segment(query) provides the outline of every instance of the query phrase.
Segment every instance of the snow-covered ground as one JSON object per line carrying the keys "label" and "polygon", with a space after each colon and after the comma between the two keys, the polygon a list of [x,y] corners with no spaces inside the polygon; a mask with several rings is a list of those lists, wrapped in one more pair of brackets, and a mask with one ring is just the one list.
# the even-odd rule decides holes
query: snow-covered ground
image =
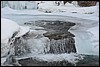
{"label": "snow-covered ground", "polygon": [[[26,20],[33,21],[37,19],[37,20],[44,19],[59,20],[70,21],[76,23],[76,26],[72,27],[69,31],[70,31],[74,34],[75,34],[76,37],[75,38],[76,47],[79,54],[84,54],[95,55],[99,55],[99,7],[98,9],[99,5],[99,4],[95,6],[87,7],[75,7],[74,5],[70,4],[63,6],[64,5],[60,6],[57,6],[53,4],[48,3],[50,4],[49,5],[45,4],[41,3],[43,4],[39,4],[43,6],[38,6],[42,9],[37,10],[14,10],[8,7],[1,8],[1,17],[6,18],[13,20],[19,24],[21,24],[21,22],[26,22]],[[22,30],[26,28],[23,27],[21,28],[22,27],[14,23],[16,25],[12,26],[10,26],[15,28],[11,29],[13,28],[10,29],[10,27],[8,29],[7,25],[9,25],[9,22],[7,21],[8,22],[4,21],[7,23],[0,23],[3,24],[1,28],[1,43],[5,42],[3,41],[10,38],[14,31],[15,32],[17,29],[17,32],[20,27],[21,29]],[[63,57],[61,56],[66,56],[65,58],[69,56],[65,55],[59,55],[59,57],[52,55],[51,54],[51,59],[52,57],[54,58],[58,58],[58,59],[62,57],[63,60]],[[45,57],[44,60],[49,60],[47,59],[51,60],[50,58],[46,58],[50,55],[43,55],[45,56],[40,56],[40,59],[44,57]],[[44,14],[45,10],[51,11],[53,13],[45,13]],[[26,29],[27,30],[29,30],[29,28]],[[8,32],[9,32],[11,33],[9,34]],[[13,24],[12,22],[11,24]],[[5,30],[9,30],[7,31]],[[23,31],[25,32],[27,31]],[[38,43],[37,41],[36,43]],[[73,62],[72,60],[71,62]],[[44,6],[46,7],[43,7]],[[23,33],[22,31],[21,32]]]}

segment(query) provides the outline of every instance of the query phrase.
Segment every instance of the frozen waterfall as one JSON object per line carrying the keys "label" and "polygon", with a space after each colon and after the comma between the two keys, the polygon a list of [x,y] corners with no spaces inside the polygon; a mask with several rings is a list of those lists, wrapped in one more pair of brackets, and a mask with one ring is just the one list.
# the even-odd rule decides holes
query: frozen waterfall
{"label": "frozen waterfall", "polygon": [[6,6],[7,4],[10,8],[19,10],[26,9],[37,9],[37,3],[34,1],[1,1],[1,6],[2,8]]}

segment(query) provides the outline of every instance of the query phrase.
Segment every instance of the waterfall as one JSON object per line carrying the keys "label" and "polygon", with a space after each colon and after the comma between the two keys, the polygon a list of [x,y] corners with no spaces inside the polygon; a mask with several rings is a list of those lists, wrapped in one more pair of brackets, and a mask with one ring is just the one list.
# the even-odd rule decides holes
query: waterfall
{"label": "waterfall", "polygon": [[1,6],[2,8],[6,6],[7,4],[10,8],[19,10],[24,9],[37,9],[37,3],[34,1],[29,2],[31,1],[1,1]]}
{"label": "waterfall", "polygon": [[[72,53],[70,52],[75,53],[76,53],[75,42],[75,41],[72,35],[69,34],[69,36],[67,32],[67,34],[62,34],[55,36],[51,35],[53,36],[51,36],[52,38],[49,37],[50,35],[47,37],[45,34],[45,36],[41,34],[39,36],[38,34],[36,35],[35,36],[34,32],[30,32],[32,33],[29,33],[21,37],[16,38],[13,44],[14,46],[15,57],[16,56],[22,56],[28,53],[39,54],[46,54],[51,53],[55,54],[68,53]],[[61,38],[56,38],[59,37]]]}
{"label": "waterfall", "polygon": [[70,52],[76,53],[76,51],[75,44],[73,43],[75,43],[73,39],[74,38],[65,38],[63,39],[56,40],[52,39],[50,42],[50,49],[49,53],[59,54],[60,53],[72,53]]}

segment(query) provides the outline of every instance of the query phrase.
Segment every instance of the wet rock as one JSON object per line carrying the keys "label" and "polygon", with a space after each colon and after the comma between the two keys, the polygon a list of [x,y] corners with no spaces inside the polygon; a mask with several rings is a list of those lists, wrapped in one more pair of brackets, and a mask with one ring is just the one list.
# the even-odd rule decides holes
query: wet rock
{"label": "wet rock", "polygon": [[43,34],[44,36],[49,38],[50,39],[56,39],[54,40],[62,39],[70,37],[75,37],[75,35],[67,31],[67,32],[56,31],[54,32],[48,32]]}

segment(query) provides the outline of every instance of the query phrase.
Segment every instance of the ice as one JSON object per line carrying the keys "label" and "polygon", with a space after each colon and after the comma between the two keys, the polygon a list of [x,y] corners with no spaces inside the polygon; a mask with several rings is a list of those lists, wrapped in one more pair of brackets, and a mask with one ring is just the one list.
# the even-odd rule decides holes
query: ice
{"label": "ice", "polygon": [[90,38],[91,36],[90,41],[92,44],[92,51],[93,49],[94,53],[99,54],[99,24],[95,27],[91,28],[87,30],[90,34]]}
{"label": "ice", "polygon": [[[75,42],[76,50],[78,54],[82,54],[93,55],[92,48],[92,46],[90,42],[89,41],[89,36],[86,31],[76,31],[70,30],[70,33],[71,31],[74,35],[75,33]],[[88,37],[85,37],[86,36]]]}
{"label": "ice", "polygon": [[43,54],[45,55],[42,54],[35,57],[36,58],[40,61],[41,61],[41,60],[50,62],[55,61],[61,61],[65,60],[69,62],[70,63],[74,64],[78,62],[78,61],[83,59],[83,56],[73,53],[68,54],[64,53],[62,54]]}
{"label": "ice", "polygon": [[1,18],[1,43],[7,43],[9,38],[11,38],[14,32],[17,32],[19,29],[20,28],[18,24],[13,21],[7,19]]}
{"label": "ice", "polygon": [[16,33],[18,34],[14,36],[19,37],[20,37],[29,31],[29,28],[24,27],[20,26],[15,22],[11,20],[3,18],[1,18],[1,56],[3,56],[7,55],[7,54],[9,51],[11,47],[9,43],[11,43],[8,41],[12,38],[13,40],[12,36],[13,38],[14,33]]}
{"label": "ice", "polygon": [[43,54],[49,51],[49,44],[50,46],[49,39],[46,37],[39,37],[41,38],[37,37],[39,38],[28,39],[27,43],[30,49],[33,54]]}
{"label": "ice", "polygon": [[[69,30],[69,31],[73,33],[74,35],[75,33],[75,42],[76,40],[75,44],[77,51],[79,54],[84,54],[95,55],[99,55],[99,23],[94,23],[96,24],[93,28],[93,26],[89,28],[85,29],[84,30],[84,26],[83,29],[79,29],[81,28],[80,25],[76,27],[79,27],[77,28],[74,30],[75,29]],[[88,24],[87,26],[89,26]],[[86,26],[85,25],[85,27],[86,27]]]}

